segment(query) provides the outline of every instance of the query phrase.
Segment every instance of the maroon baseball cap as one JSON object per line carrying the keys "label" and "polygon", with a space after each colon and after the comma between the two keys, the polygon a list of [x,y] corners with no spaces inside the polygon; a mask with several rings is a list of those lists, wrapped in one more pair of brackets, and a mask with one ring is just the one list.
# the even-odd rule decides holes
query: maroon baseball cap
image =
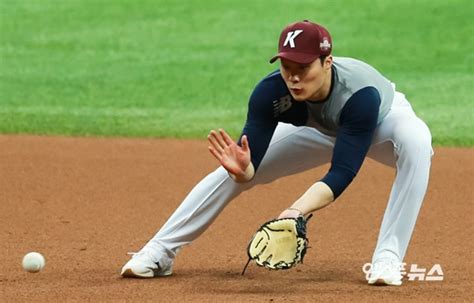
{"label": "maroon baseball cap", "polygon": [[270,59],[270,63],[274,63],[277,59],[282,58],[299,63],[306,64],[310,63],[321,56],[326,56],[331,54],[332,46],[332,40],[328,31],[322,26],[307,20],[303,20],[305,21],[293,23],[284,28],[280,36],[278,54]]}

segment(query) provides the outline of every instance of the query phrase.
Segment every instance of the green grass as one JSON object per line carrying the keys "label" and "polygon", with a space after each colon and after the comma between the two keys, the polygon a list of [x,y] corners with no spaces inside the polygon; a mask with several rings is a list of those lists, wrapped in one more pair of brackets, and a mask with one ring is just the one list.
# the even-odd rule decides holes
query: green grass
{"label": "green grass", "polygon": [[279,33],[287,23],[307,18],[325,24],[334,36],[334,55],[360,58],[372,64],[398,85],[398,89],[405,93],[419,115],[431,128],[436,145],[474,146],[473,111],[474,3],[470,0],[443,1],[439,0],[359,1],[295,1],[255,0],[233,1],[77,0],[2,0],[0,6],[0,133],[6,133],[154,137],[191,137],[204,138],[210,129],[222,127],[237,135],[244,124],[248,97],[258,80],[278,66],[268,65],[268,58],[274,54]]}

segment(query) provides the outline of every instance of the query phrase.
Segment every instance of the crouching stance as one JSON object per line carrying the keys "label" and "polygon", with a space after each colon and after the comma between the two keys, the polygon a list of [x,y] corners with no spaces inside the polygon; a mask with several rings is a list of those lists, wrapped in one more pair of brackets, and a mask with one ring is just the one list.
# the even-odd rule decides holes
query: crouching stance
{"label": "crouching stance", "polygon": [[305,20],[288,25],[281,34],[279,41],[279,52],[269,62],[280,60],[280,68],[263,78],[256,86],[249,100],[247,120],[240,137],[236,142],[223,130],[211,131],[208,137],[210,153],[217,159],[221,166],[207,176],[195,186],[164,225],[149,242],[124,265],[121,274],[125,277],[154,277],[171,275],[174,258],[180,249],[194,240],[205,231],[229,202],[241,193],[258,184],[268,183],[279,178],[301,172],[331,162],[330,170],[286,209],[279,214],[278,218],[295,218],[308,215],[330,204],[346,189],[358,172],[365,158],[369,157],[395,168],[397,172],[388,201],[373,257],[369,284],[401,285],[400,265],[404,258],[427,187],[432,153],[430,131],[423,121],[418,118],[403,94],[396,91],[394,85],[370,65],[355,59],[331,56],[332,40],[327,30],[323,26]]}

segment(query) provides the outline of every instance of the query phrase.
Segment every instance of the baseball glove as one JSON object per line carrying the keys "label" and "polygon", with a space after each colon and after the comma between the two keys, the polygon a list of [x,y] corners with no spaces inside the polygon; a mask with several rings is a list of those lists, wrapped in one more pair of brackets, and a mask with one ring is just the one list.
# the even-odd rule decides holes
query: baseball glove
{"label": "baseball glove", "polygon": [[254,260],[256,264],[273,270],[288,269],[303,261],[308,245],[308,240],[306,236],[306,224],[311,216],[306,219],[302,216],[295,218],[290,218],[274,219],[263,224],[254,235],[248,246],[248,253],[249,259],[241,275],[243,275],[250,261]]}

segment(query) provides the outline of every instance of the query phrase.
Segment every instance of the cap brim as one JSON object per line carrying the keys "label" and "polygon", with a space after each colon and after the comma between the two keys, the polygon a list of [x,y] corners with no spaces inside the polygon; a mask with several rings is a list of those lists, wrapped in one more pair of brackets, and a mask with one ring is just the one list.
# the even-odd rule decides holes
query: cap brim
{"label": "cap brim", "polygon": [[304,64],[308,64],[312,62],[317,59],[319,55],[303,53],[287,52],[281,52],[276,55],[270,59],[269,63],[274,63],[277,59],[281,59],[281,58],[289,60],[297,63]]}

